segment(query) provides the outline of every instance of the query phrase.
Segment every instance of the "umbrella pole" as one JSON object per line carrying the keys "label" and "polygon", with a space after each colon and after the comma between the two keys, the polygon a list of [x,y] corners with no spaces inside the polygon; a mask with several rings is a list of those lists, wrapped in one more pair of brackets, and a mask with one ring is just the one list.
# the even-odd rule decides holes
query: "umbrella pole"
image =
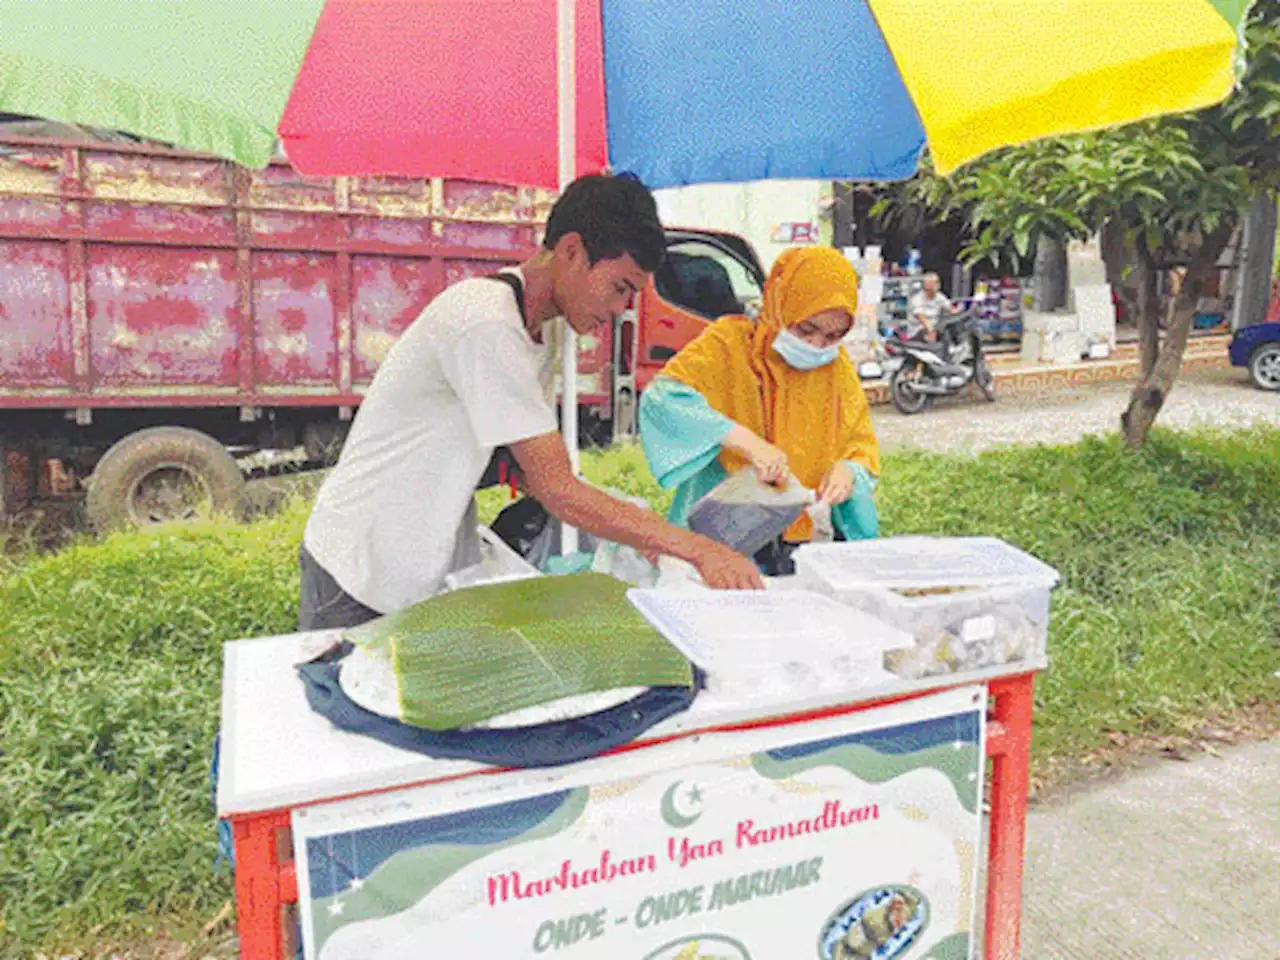
{"label": "umbrella pole", "polygon": [[[557,0],[558,16],[557,36],[558,56],[558,151],[560,188],[562,192],[576,176],[576,43],[575,0]],[[563,334],[561,338],[562,362],[562,433],[575,475],[580,473],[578,422],[577,337],[567,322],[562,320]],[[578,530],[565,526],[562,533],[561,548],[562,556],[578,551]]]}

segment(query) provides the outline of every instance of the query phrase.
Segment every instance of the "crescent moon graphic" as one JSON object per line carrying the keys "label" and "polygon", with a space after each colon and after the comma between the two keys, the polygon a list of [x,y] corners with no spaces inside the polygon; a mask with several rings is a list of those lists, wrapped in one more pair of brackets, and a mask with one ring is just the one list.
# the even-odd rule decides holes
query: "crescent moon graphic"
{"label": "crescent moon graphic", "polygon": [[664,792],[661,803],[661,816],[667,824],[677,829],[683,829],[689,827],[701,817],[701,811],[690,816],[682,815],[675,807],[675,793],[681,785],[683,781],[676,781]]}

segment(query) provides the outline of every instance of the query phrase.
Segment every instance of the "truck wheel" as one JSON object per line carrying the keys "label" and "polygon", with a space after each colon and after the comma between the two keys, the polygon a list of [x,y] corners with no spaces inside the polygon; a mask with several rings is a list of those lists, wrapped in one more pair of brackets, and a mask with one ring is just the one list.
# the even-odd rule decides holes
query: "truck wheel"
{"label": "truck wheel", "polygon": [[202,432],[182,427],[159,427],[140,430],[123,438],[108,450],[95,467],[87,498],[87,512],[92,523],[99,531],[191,519],[207,508],[214,512],[239,514],[245,483],[240,467],[222,445]]}
{"label": "truck wheel", "polygon": [[302,436],[304,451],[308,461],[330,467],[336,464],[349,432],[350,424],[331,421],[311,421],[304,426]]}

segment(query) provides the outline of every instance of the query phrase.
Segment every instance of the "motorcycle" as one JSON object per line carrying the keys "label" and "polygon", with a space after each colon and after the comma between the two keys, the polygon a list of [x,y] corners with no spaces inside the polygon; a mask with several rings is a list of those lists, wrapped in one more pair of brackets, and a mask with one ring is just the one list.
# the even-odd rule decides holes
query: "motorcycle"
{"label": "motorcycle", "polygon": [[884,344],[886,355],[901,359],[901,364],[893,374],[890,383],[890,393],[893,404],[903,415],[913,415],[930,407],[936,397],[958,394],[971,384],[976,384],[987,401],[994,402],[996,398],[994,377],[983,352],[979,322],[971,308],[951,316],[940,318],[937,330],[937,343],[903,336],[896,331]]}

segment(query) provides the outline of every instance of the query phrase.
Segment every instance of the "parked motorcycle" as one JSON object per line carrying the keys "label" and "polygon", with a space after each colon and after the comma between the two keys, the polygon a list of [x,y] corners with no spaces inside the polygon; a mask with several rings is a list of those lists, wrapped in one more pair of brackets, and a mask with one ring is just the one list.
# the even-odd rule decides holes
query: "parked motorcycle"
{"label": "parked motorcycle", "polygon": [[885,351],[889,356],[901,359],[901,364],[890,379],[890,392],[893,405],[905,416],[921,412],[931,406],[936,397],[958,394],[971,384],[976,384],[987,401],[996,401],[994,376],[984,356],[979,322],[971,309],[939,320],[936,342],[904,338],[896,333],[884,342]]}

